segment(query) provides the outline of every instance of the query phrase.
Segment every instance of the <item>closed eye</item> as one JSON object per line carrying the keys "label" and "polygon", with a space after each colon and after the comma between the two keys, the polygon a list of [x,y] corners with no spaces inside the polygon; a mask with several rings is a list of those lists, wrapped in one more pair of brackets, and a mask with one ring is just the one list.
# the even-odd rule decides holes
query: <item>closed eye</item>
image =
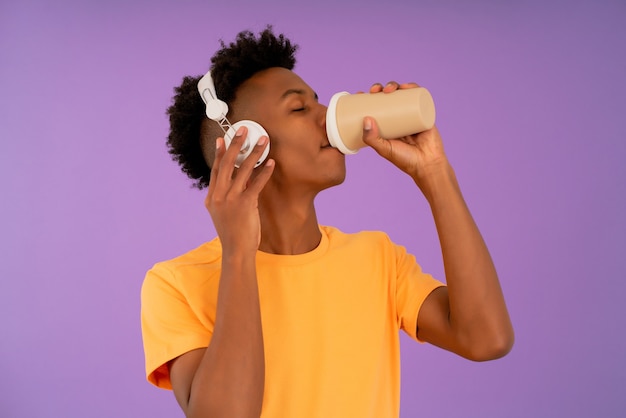
{"label": "closed eye", "polygon": [[306,108],[305,107],[301,107],[301,108],[294,109],[291,111],[296,112],[300,112],[306,110]]}

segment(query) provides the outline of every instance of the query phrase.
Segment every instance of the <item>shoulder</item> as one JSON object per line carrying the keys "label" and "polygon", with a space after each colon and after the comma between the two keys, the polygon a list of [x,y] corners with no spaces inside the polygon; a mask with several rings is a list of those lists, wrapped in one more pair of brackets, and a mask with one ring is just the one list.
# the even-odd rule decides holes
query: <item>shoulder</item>
{"label": "shoulder", "polygon": [[209,271],[219,272],[221,261],[221,245],[218,239],[216,238],[172,259],[160,261],[156,263],[148,270],[144,279],[143,286],[144,291],[152,287],[167,285],[174,287],[179,287],[181,278],[189,280],[200,275],[204,275]]}
{"label": "shoulder", "polygon": [[381,231],[365,230],[351,233],[347,233],[334,226],[320,226],[321,230],[328,236],[331,241],[370,241],[376,242],[379,241],[383,242],[384,241],[391,242],[389,236],[385,233]]}
{"label": "shoulder", "polygon": [[387,234],[381,231],[365,230],[352,233],[346,233],[335,227],[329,226],[320,226],[322,232],[326,234],[332,247],[349,246],[360,246],[376,248],[386,247],[393,248],[395,245]]}

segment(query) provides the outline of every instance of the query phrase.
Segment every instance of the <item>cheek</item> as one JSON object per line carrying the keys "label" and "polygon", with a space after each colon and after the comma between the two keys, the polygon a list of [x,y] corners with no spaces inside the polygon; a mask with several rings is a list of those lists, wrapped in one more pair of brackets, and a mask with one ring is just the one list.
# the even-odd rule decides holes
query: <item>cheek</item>
{"label": "cheek", "polygon": [[310,161],[320,149],[308,135],[282,132],[274,130],[270,136],[270,156],[278,160],[284,159],[289,160]]}

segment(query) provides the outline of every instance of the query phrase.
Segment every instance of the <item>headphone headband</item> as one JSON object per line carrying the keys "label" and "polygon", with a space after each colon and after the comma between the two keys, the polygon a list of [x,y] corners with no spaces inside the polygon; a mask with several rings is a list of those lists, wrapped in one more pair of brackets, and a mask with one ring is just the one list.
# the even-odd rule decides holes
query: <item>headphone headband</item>
{"label": "headphone headband", "polygon": [[200,80],[197,87],[201,97],[206,106],[206,113],[207,117],[219,123],[225,131],[232,125],[227,121],[226,116],[228,112],[228,105],[217,97],[214,84],[211,76],[211,72],[209,70]]}

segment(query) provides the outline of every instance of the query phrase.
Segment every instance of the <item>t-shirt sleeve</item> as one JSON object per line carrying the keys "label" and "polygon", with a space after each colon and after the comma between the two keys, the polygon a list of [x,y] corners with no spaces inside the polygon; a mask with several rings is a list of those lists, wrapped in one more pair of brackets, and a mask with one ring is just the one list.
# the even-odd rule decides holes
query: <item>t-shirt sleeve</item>
{"label": "t-shirt sleeve", "polygon": [[417,321],[419,312],[423,303],[433,290],[446,285],[428,274],[423,272],[420,266],[416,261],[414,256],[408,253],[404,247],[395,244],[395,248],[397,275],[396,282],[396,293],[397,313],[401,328],[412,338],[421,342],[417,337]]}
{"label": "t-shirt sleeve", "polygon": [[146,376],[148,381],[158,387],[171,390],[171,385],[167,363],[186,352],[199,348],[207,347],[211,337],[211,330],[202,324],[191,308],[185,296],[176,285],[176,275],[164,265],[158,264],[146,273],[141,292],[141,322],[145,359]]}

